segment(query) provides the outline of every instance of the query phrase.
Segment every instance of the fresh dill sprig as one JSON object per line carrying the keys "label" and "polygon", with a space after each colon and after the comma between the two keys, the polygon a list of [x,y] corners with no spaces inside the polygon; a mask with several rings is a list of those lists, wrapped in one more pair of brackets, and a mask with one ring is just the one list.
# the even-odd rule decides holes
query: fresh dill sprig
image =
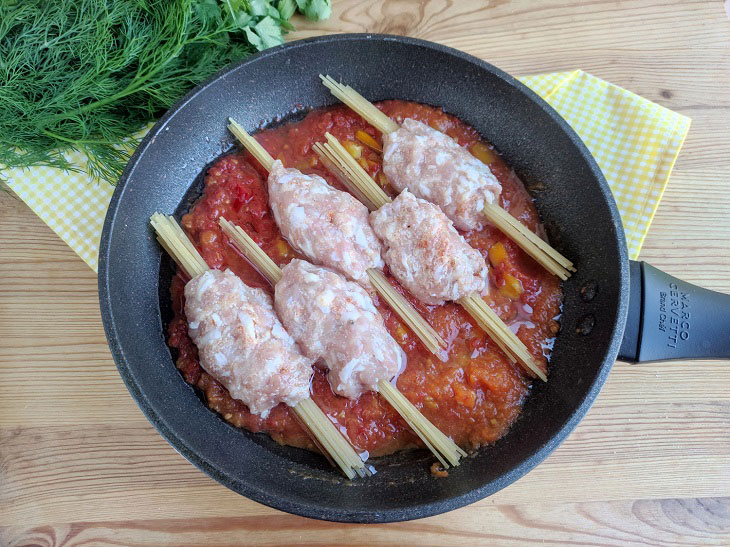
{"label": "fresh dill sprig", "polygon": [[329,2],[322,0],[148,0],[6,0],[0,3],[0,164],[7,167],[51,166],[67,170],[81,169],[66,160],[63,153],[71,149],[83,152],[89,157],[88,165],[82,167],[89,175],[115,184],[137,143],[133,135],[175,103],[184,93],[222,67],[253,52],[283,42],[282,31],[292,28],[287,21],[296,8],[315,19],[329,14]]}

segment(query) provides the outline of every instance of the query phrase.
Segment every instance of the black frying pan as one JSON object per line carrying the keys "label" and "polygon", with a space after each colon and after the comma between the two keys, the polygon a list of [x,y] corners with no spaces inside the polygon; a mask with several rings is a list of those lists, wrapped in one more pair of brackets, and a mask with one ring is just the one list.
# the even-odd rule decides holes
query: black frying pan
{"label": "black frying pan", "polygon": [[[112,198],[101,239],[99,282],[101,313],[111,350],[123,380],[145,414],[165,439],[192,463],[229,488],[266,505],[308,517],[355,522],[382,522],[419,518],[451,510],[483,498],[512,483],[540,462],[568,435],[593,403],[617,355],[630,360],[730,355],[730,298],[674,280],[649,266],[629,262],[619,215],[601,172],[585,146],[561,117],[524,85],[485,62],[446,47],[414,39],[377,35],[339,35],[295,42],[263,52],[220,73],[191,92],[153,127],[130,161]],[[371,100],[395,98],[437,105],[475,127],[504,157],[530,187],[544,188],[534,195],[552,243],[576,264],[579,271],[564,284],[565,300],[562,327],[555,344],[548,383],[536,383],[520,417],[505,437],[453,470],[447,479],[434,479],[429,472],[430,455],[424,451],[394,455],[377,462],[378,474],[370,479],[348,482],[319,455],[275,444],[269,437],[236,429],[206,408],[195,391],[180,378],[165,341],[164,328],[169,316],[170,260],[162,254],[148,223],[153,212],[182,214],[200,193],[204,168],[234,144],[225,124],[230,115],[251,132],[263,122],[285,117],[293,111],[332,104],[336,101],[319,81],[318,73],[327,73],[353,86]]]}

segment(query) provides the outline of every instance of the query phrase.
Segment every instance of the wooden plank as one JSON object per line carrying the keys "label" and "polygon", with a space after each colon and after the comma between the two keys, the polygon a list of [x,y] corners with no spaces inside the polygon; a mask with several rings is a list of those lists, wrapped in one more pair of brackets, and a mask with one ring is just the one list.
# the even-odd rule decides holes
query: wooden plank
{"label": "wooden plank", "polygon": [[230,517],[164,518],[94,522],[78,522],[37,527],[17,526],[0,529],[0,542],[4,545],[59,545],[114,544],[131,546],[242,545],[392,545],[395,538],[401,545],[443,545],[454,542],[466,546],[489,545],[524,545],[531,543],[594,545],[726,545],[730,532],[730,498],[706,498],[622,501],[569,504],[496,505],[489,507],[474,505],[450,513],[447,520],[439,516],[411,522],[377,525],[360,525],[320,522],[281,513],[251,511],[247,516]]}
{"label": "wooden plank", "polygon": [[[226,490],[196,470],[180,456],[149,426],[142,424],[110,424],[103,422],[96,424],[0,428],[0,459],[3,463],[3,486],[0,495],[0,525],[21,521],[26,523],[71,519],[91,520],[112,519],[120,513],[129,518],[144,518],[152,508],[162,518],[185,514],[191,517],[230,514],[213,500]],[[730,400],[711,400],[691,403],[636,401],[634,383],[634,398],[621,404],[598,404],[563,445],[542,465],[514,485],[482,503],[527,504],[539,493],[539,500],[557,503],[668,497],[715,496],[730,491],[730,474],[726,465],[730,458]],[[205,503],[184,508],[173,504],[157,505],[162,495],[172,499],[179,495],[207,499]],[[229,507],[233,515],[238,514],[239,503]],[[591,489],[586,488],[586,476],[590,476]]]}

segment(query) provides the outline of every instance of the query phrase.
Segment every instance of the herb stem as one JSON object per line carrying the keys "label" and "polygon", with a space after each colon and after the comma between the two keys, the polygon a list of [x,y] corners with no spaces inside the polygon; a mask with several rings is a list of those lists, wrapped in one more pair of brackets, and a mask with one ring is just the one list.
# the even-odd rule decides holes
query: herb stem
{"label": "herb stem", "polygon": [[64,142],[71,144],[99,144],[104,145],[109,144],[109,141],[100,139],[99,140],[85,139],[72,139],[56,133],[54,133],[46,129],[41,129],[42,133],[45,135],[58,140]]}

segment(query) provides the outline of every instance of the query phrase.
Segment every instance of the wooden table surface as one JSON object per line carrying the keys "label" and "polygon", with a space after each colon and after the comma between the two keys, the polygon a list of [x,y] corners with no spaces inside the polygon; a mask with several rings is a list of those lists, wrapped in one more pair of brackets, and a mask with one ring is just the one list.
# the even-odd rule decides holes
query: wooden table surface
{"label": "wooden table surface", "polygon": [[[154,431],[125,389],[110,355],[101,325],[95,274],[20,201],[0,193],[0,545],[70,545],[111,542],[122,545],[292,543],[325,544],[525,544],[529,542],[596,544],[730,544],[730,362],[682,362],[633,366],[618,362],[592,410],[567,440],[544,463],[516,483],[489,498],[448,514],[408,523],[363,526],[318,522],[278,512],[236,495],[191,466]],[[333,19],[324,23],[300,24],[293,38],[343,31],[397,33],[428,39],[469,52],[517,75],[581,68],[693,118],[692,127],[640,257],[672,274],[709,288],[730,293],[730,20],[722,1],[633,2],[600,0],[378,1],[335,0]]]}

